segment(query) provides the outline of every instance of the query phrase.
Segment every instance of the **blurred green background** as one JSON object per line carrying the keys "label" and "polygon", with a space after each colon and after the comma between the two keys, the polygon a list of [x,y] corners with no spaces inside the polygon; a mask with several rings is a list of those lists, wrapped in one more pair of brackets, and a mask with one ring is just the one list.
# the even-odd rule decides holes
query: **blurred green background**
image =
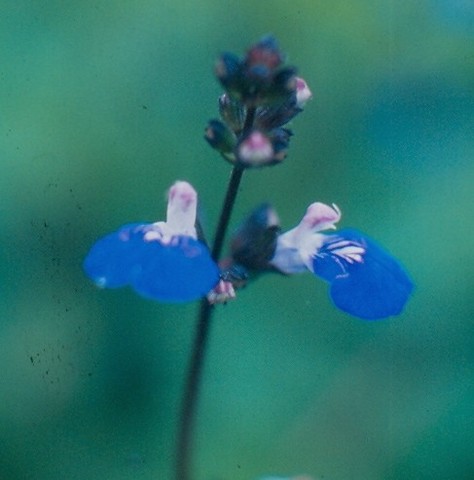
{"label": "blurred green background", "polygon": [[266,276],[240,293],[237,301],[219,308],[214,320],[199,413],[195,456],[196,480],[251,480],[265,474],[305,473],[324,480],[474,479],[474,295],[474,199],[474,5],[471,0],[241,1],[0,1],[0,244],[0,480],[161,479],[171,478],[178,407],[198,305],[168,306],[146,301],[127,289],[100,292],[83,275],[80,262],[95,239],[127,222],[163,219],[166,190],[175,179],[187,179],[197,188],[208,235],[213,231],[230,168],[201,139],[206,122],[217,115],[216,100],[221,91],[213,76],[213,61],[223,49],[241,53],[264,34],[273,33],[314,92],[314,98],[293,124],[295,136],[285,165],[245,174],[232,225],[263,199],[275,205],[285,229],[295,225],[311,201],[336,202],[344,212],[340,226],[355,226],[378,240],[403,261],[416,283],[416,293],[401,317],[369,324],[350,317],[331,306],[325,284],[308,274],[290,278]]}

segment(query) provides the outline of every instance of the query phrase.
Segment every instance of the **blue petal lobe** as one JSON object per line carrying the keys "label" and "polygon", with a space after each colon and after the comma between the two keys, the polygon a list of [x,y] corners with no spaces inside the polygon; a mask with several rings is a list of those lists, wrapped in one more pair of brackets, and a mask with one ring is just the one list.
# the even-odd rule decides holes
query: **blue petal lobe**
{"label": "blue petal lobe", "polygon": [[142,239],[143,237],[142,228],[145,224],[135,223],[123,226],[117,231],[107,235],[96,242],[91,249],[85,259],[83,266],[86,273],[96,284],[102,287],[113,288],[121,287],[127,285],[139,267],[140,263]]}
{"label": "blue petal lobe", "polygon": [[[357,230],[346,229],[340,231],[335,235],[328,236],[328,241],[318,252],[313,261],[313,268],[316,275],[331,283],[330,294],[335,305],[342,310],[355,316],[368,320],[374,320],[400,314],[413,289],[413,283],[399,262],[374,241]],[[349,256],[343,254],[345,247],[362,247],[366,250],[360,263]],[[345,243],[341,247],[341,241]]]}
{"label": "blue petal lobe", "polygon": [[140,294],[148,298],[168,302],[185,302],[195,300],[207,294],[219,281],[219,270],[205,245],[189,236],[174,236],[169,243],[163,244],[159,238],[145,240],[145,233],[151,229],[151,224],[136,223],[123,226],[119,230],[100,239],[93,245],[84,262],[84,271],[100,287],[115,288],[130,285]]}
{"label": "blue petal lobe", "polygon": [[169,244],[164,245],[158,241],[146,242],[142,254],[142,271],[132,279],[131,283],[137,292],[146,297],[167,302],[188,302],[203,297],[219,282],[219,269],[212,259],[206,246],[200,242],[188,236],[175,236]]}

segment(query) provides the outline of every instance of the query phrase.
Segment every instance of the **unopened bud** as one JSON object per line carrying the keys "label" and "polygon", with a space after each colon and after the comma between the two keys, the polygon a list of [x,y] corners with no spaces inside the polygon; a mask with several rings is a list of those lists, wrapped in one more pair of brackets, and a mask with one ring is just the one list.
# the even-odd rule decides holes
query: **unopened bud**
{"label": "unopened bud", "polygon": [[301,108],[305,105],[308,100],[312,98],[312,93],[309,88],[305,80],[300,77],[296,77],[296,100],[297,106]]}
{"label": "unopened bud", "polygon": [[244,123],[245,119],[245,110],[241,102],[231,97],[229,94],[225,93],[219,97],[219,110],[221,117],[224,121],[234,132],[239,133],[243,128]]}
{"label": "unopened bud", "polygon": [[222,54],[216,63],[215,68],[215,74],[223,86],[230,91],[238,90],[238,86],[241,81],[241,63],[239,57],[231,53],[226,52]]}
{"label": "unopened bud", "polygon": [[263,78],[271,76],[276,68],[279,67],[283,60],[281,51],[279,49],[276,39],[271,36],[265,36],[256,44],[251,47],[247,52],[244,62],[247,72],[247,74]]}
{"label": "unopened bud", "polygon": [[274,255],[277,243],[277,239],[280,229],[280,221],[274,209],[268,204],[262,204],[253,210],[251,213],[242,223],[231,239],[231,253],[234,263],[241,265],[250,271],[255,272],[268,270],[270,260]]}
{"label": "unopened bud", "polygon": [[269,138],[261,132],[257,130],[253,130],[247,137],[243,139],[238,148],[237,156],[239,161],[246,166],[263,166],[272,162],[274,154],[273,146]]}
{"label": "unopened bud", "polygon": [[289,146],[290,137],[292,136],[292,131],[286,128],[277,128],[272,131],[272,135],[271,139],[274,151],[273,163],[278,163],[282,161],[286,158]]}
{"label": "unopened bud", "polygon": [[217,120],[210,120],[207,127],[206,126],[204,137],[211,146],[227,157],[233,153],[237,140],[235,135],[224,123]]}

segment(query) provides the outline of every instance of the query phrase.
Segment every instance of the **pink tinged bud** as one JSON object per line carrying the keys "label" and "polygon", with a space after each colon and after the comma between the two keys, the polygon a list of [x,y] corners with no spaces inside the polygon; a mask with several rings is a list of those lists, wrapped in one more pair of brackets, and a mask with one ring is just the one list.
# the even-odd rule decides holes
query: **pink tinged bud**
{"label": "pink tinged bud", "polygon": [[312,98],[312,93],[309,88],[305,80],[299,77],[296,77],[296,100],[298,108],[303,108],[307,101]]}
{"label": "pink tinged bud", "polygon": [[188,182],[182,181],[178,181],[173,184],[168,193],[168,200],[166,225],[172,234],[189,236],[196,239],[197,237],[195,228],[197,204],[197,194],[193,187]]}
{"label": "pink tinged bud", "polygon": [[248,50],[245,60],[246,65],[249,67],[260,66],[258,65],[265,66],[270,71],[275,69],[283,62],[282,56],[275,38],[271,36],[266,36]]}
{"label": "pink tinged bud", "polygon": [[212,304],[225,303],[236,298],[235,290],[233,284],[229,281],[220,280],[216,286],[208,293],[207,297],[208,301]]}
{"label": "pink tinged bud", "polygon": [[238,148],[238,158],[244,165],[251,166],[262,166],[269,163],[273,160],[274,152],[270,139],[260,132],[258,131],[253,131],[249,136],[242,141]]}

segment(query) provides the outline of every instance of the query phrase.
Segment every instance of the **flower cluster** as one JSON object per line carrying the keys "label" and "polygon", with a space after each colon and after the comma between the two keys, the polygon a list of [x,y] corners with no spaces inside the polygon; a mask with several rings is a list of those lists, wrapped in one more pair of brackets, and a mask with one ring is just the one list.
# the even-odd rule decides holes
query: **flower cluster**
{"label": "flower cluster", "polygon": [[[298,225],[287,231],[282,231],[277,213],[268,203],[260,205],[243,221],[230,239],[228,257],[221,260],[220,255],[242,175],[249,167],[264,167],[279,164],[286,157],[292,132],[287,124],[298,115],[311,94],[306,82],[296,75],[296,68],[285,66],[283,56],[273,37],[265,37],[249,49],[243,58],[227,52],[221,55],[214,70],[224,92],[219,99],[220,119],[210,120],[205,131],[205,140],[233,166],[211,253],[197,218],[198,195],[190,183],[178,180],[169,188],[166,221],[127,224],[98,240],[89,251],[83,265],[85,272],[99,287],[114,288],[129,286],[144,297],[163,302],[187,302],[202,299],[194,348],[186,389],[181,427],[178,436],[176,478],[189,480],[191,429],[195,413],[200,374],[212,304],[226,302],[236,297],[236,291],[261,274],[272,273],[286,276],[308,272],[328,283],[330,297],[335,306],[347,313],[366,320],[377,320],[400,314],[413,291],[413,284],[402,266],[394,257],[366,235],[354,229],[337,230],[336,225],[341,219],[341,211],[335,204],[331,206],[318,202],[310,205]],[[268,476],[260,480],[312,480],[306,476]]]}
{"label": "flower cluster", "polygon": [[221,262],[220,269],[211,257],[207,247],[197,239],[195,227],[197,195],[190,183],[181,181],[175,183],[169,190],[166,222],[128,224],[99,240],[92,248],[85,260],[84,269],[98,286],[112,288],[130,285],[142,296],[166,302],[188,302],[207,295],[211,302],[222,302],[235,297],[235,290],[262,272],[277,272],[287,275],[308,271],[330,283],[330,295],[335,305],[342,310],[357,317],[372,320],[400,314],[413,288],[411,281],[398,261],[365,234],[351,229],[344,229],[332,235],[320,232],[333,229],[342,216],[338,207],[317,203],[310,205],[300,223],[288,232],[281,233],[277,215],[270,205],[265,204],[255,209],[234,234],[230,245],[231,257]]}
{"label": "flower cluster", "polygon": [[286,156],[292,131],[284,126],[298,114],[311,95],[309,88],[303,79],[296,76],[296,68],[283,66],[283,57],[274,38],[269,36],[264,38],[248,50],[246,56],[242,59],[231,53],[223,53],[216,64],[216,75],[226,92],[219,97],[219,109],[221,120],[214,119],[209,122],[205,132],[205,138],[212,147],[219,151],[226,160],[233,164],[237,164],[243,167],[259,167],[280,163]]}
{"label": "flower cluster", "polygon": [[[287,275],[309,271],[330,284],[330,297],[336,306],[349,314],[369,320],[400,314],[412,291],[413,285],[400,263],[368,236],[356,230],[344,229],[334,233],[322,233],[336,228],[342,214],[337,206],[313,203],[295,228],[282,234],[278,217],[271,206],[264,204],[254,210],[231,238],[229,258],[222,261],[212,257],[206,245],[196,232],[197,193],[189,183],[179,180],[169,189],[166,221],[128,224],[99,240],[91,249],[84,262],[85,273],[99,286],[114,288],[128,285],[145,297],[165,302],[189,302],[207,296],[209,303],[219,303],[234,298],[237,289],[262,272],[276,272]],[[284,66],[283,57],[273,37],[266,37],[249,49],[243,59],[229,53],[222,54],[216,66],[216,74],[225,91],[219,99],[220,120],[211,120],[206,130],[206,140],[241,172],[248,167],[273,165],[285,157],[291,132],[285,125],[299,113],[311,94],[304,80],[296,76],[296,68]]]}

